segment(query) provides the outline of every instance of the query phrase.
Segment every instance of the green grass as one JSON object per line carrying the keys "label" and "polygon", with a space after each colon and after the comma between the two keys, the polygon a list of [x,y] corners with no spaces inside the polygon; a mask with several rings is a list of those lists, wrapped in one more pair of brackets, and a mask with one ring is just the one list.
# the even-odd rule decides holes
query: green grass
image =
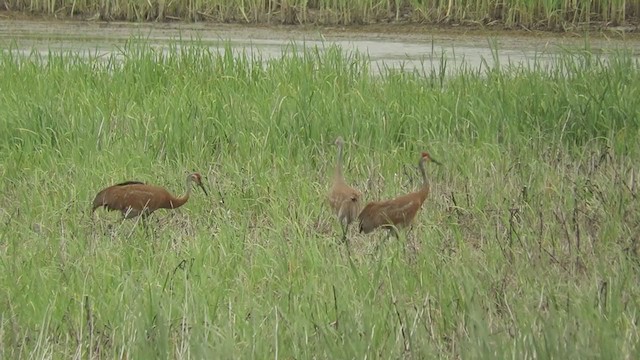
{"label": "green grass", "polygon": [[[197,44],[174,47],[165,54],[135,40],[109,59],[54,53],[21,57],[7,48],[0,56],[0,311],[0,358],[9,358],[366,358],[428,357],[463,358],[638,358],[640,205],[638,201],[640,89],[638,61],[625,52],[598,57],[585,50],[558,55],[551,64],[522,67],[508,65],[461,70],[449,77],[392,71],[373,76],[366,57],[335,48],[313,49],[267,62],[229,51],[219,54]],[[416,189],[419,151],[428,150],[445,165],[427,168],[434,188],[411,230],[373,250],[386,237],[381,231],[364,237],[351,228],[351,258],[337,242],[342,232],[324,202],[336,153],[331,144],[337,135],[346,137],[346,179],[364,192],[366,201],[390,197]],[[188,171],[201,171],[211,197],[196,190],[184,208],[154,213],[149,236],[136,221],[121,221],[118,214],[98,211],[94,222],[87,214],[95,192],[112,183],[135,179],[159,184],[181,194]]]}
{"label": "green grass", "polygon": [[555,30],[560,30],[586,24],[615,25],[638,22],[640,15],[640,3],[633,0],[603,0],[581,1],[539,0],[472,0],[462,1],[426,0],[283,0],[279,1],[265,0],[208,0],[186,1],[144,0],[106,0],[100,1],[74,0],[45,1],[41,0],[5,0],[5,7],[10,10],[41,14],[49,14],[86,17],[96,15],[105,20],[154,21],[177,20],[254,23],[315,24],[364,24],[393,22],[475,24],[502,24],[508,27],[531,27]]}

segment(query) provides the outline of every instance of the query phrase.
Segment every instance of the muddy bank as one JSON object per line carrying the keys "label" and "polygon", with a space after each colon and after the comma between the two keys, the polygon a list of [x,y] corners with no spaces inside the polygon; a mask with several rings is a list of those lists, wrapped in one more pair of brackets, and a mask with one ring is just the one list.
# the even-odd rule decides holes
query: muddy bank
{"label": "muddy bank", "polygon": [[367,24],[331,25],[307,24],[287,25],[279,23],[257,23],[202,21],[184,21],[180,19],[166,19],[162,21],[142,21],[144,22],[103,20],[96,16],[66,16],[62,14],[52,15],[0,10],[0,20],[23,22],[47,23],[62,22],[67,24],[74,23],[82,23],[111,24],[115,27],[137,27],[145,24],[160,28],[189,27],[196,28],[241,27],[249,31],[253,30],[272,29],[285,31],[302,32],[317,31],[352,34],[371,35],[378,37],[391,37],[399,35],[409,36],[414,35],[419,36],[426,33],[433,34],[467,34],[481,36],[494,36],[502,34],[506,36],[529,37],[548,37],[552,38],[565,37],[583,37],[587,32],[592,38],[640,39],[640,21],[623,25],[614,25],[608,22],[592,22],[588,24],[579,24],[554,31],[547,28],[529,28],[525,26],[506,26],[502,23],[496,22],[487,24],[469,21],[462,23],[419,23],[404,21]]}

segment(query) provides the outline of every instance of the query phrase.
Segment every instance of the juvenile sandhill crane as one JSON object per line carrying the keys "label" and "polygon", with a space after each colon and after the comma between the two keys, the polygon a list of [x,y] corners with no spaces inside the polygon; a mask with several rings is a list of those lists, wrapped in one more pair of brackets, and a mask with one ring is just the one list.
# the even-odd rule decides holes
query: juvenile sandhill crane
{"label": "juvenile sandhill crane", "polygon": [[190,173],[186,179],[186,193],[181,197],[176,197],[172,195],[165,189],[161,187],[144,183],[137,181],[128,181],[108,187],[100,191],[96,196],[93,202],[92,213],[99,207],[103,207],[109,210],[120,211],[125,219],[130,219],[142,215],[143,219],[158,209],[162,208],[167,209],[175,209],[186,203],[189,199],[193,183],[199,186],[208,197],[208,194],[202,183],[201,176],[199,173]]}
{"label": "juvenile sandhill crane", "polygon": [[424,165],[426,161],[430,161],[436,164],[440,165],[440,163],[432,158],[427,152],[422,152],[419,163],[419,167],[423,180],[423,184],[419,190],[393,199],[382,201],[374,201],[367,204],[358,217],[360,224],[359,228],[360,232],[366,234],[371,232],[377,228],[381,227],[389,230],[389,235],[393,234],[397,237],[396,229],[405,227],[411,223],[424,202],[430,193],[430,185],[426,175]]}
{"label": "juvenile sandhill crane", "polygon": [[361,192],[353,188],[346,184],[342,171],[342,157],[344,141],[340,135],[335,141],[338,151],[336,166],[334,171],[333,184],[328,195],[329,203],[332,209],[339,221],[343,231],[343,236],[342,241],[346,243],[348,227],[356,218],[360,209],[360,204]]}

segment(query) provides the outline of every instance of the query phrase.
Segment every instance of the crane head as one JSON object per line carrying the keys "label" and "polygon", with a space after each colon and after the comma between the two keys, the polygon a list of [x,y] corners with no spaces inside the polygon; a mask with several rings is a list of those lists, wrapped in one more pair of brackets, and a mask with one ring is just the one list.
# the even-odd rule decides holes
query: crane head
{"label": "crane head", "polygon": [[340,146],[344,144],[344,138],[343,140],[342,136],[338,136],[336,139],[334,144],[337,146]]}
{"label": "crane head", "polygon": [[203,191],[208,197],[208,193],[205,188],[202,182],[202,178],[200,174],[196,172],[190,175],[190,179],[203,190]]}
{"label": "crane head", "polygon": [[421,157],[423,161],[430,161],[438,165],[440,165],[442,164],[438,161],[432,158],[428,152],[422,152]]}

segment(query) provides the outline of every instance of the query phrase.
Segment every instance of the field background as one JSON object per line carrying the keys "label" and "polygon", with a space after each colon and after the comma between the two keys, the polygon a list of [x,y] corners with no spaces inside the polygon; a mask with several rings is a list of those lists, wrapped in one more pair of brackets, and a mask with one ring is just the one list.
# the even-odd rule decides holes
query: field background
{"label": "field background", "polygon": [[[309,49],[266,62],[228,48],[219,53],[200,45],[177,44],[165,53],[134,39],[110,58],[54,53],[21,57],[9,48],[0,53],[0,346],[0,358],[396,358],[400,357],[491,358],[639,358],[640,208],[638,200],[640,93],[638,60],[624,51],[600,58],[586,49],[557,55],[551,65],[496,66],[462,69],[448,78],[445,65],[433,69],[425,62],[426,73],[389,71],[373,76],[365,54],[347,53],[336,47]],[[351,256],[337,241],[342,235],[324,200],[336,155],[332,142],[339,134],[347,140],[345,173],[349,182],[364,192],[365,201],[392,197],[415,189],[420,182],[416,167],[420,151],[428,150],[445,165],[427,168],[434,189],[411,230],[373,251],[385,234],[358,235],[353,228]],[[135,221],[120,221],[118,214],[99,211],[92,221],[88,213],[94,194],[103,187],[123,180],[143,180],[181,194],[188,171],[202,172],[211,197],[195,189],[191,200],[181,209],[153,214],[150,235]]]}
{"label": "field background", "polygon": [[157,21],[185,20],[192,21],[237,22],[245,23],[342,25],[386,23],[390,22],[469,25],[499,25],[512,28],[563,30],[586,26],[600,28],[633,24],[637,27],[640,19],[640,2],[632,0],[508,0],[348,0],[201,0],[187,1],[165,0],[4,0],[5,10],[63,17],[67,16],[108,20]]}

